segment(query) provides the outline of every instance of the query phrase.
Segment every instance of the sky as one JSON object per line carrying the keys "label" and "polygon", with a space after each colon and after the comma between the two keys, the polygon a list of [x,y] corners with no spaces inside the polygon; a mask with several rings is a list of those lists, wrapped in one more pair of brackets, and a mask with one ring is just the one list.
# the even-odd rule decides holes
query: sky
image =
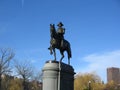
{"label": "sky", "polygon": [[[94,72],[101,77],[102,80],[106,82],[107,79],[106,74],[106,69],[109,67],[119,67],[120,69],[120,0],[0,0],[0,48],[11,48],[14,50],[15,54],[15,59],[21,61],[19,60],[24,61],[29,60],[37,70],[41,70],[43,67],[46,61],[55,59],[54,58],[54,57],[50,55],[50,54],[47,48],[49,47],[50,43],[50,24],[55,24],[55,28],[57,29],[57,25],[60,21],[64,24],[64,28],[66,29],[64,37],[70,42],[72,51],[71,65],[72,65],[76,73],[79,73]],[[57,58],[58,62],[61,56],[58,49],[57,51],[56,49],[57,54]],[[64,63],[67,63],[67,54],[65,51],[65,57],[63,60]]]}

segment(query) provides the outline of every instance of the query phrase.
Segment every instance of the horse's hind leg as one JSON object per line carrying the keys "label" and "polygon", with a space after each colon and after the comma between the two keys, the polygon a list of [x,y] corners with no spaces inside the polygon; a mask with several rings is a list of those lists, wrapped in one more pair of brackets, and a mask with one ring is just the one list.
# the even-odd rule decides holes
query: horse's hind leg
{"label": "horse's hind leg", "polygon": [[62,56],[60,60],[61,63],[62,61],[62,60],[64,57],[64,55],[62,51],[60,51],[60,52]]}
{"label": "horse's hind leg", "polygon": [[54,59],[56,62],[56,54],[55,49],[53,49],[54,55]]}
{"label": "horse's hind leg", "polygon": [[70,59],[68,59],[68,65],[70,65]]}

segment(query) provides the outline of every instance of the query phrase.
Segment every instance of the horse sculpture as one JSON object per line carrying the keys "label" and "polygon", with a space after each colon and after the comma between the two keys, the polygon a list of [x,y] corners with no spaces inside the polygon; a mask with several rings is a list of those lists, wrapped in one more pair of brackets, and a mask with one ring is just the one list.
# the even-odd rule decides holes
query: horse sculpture
{"label": "horse sculpture", "polygon": [[67,51],[68,57],[68,63],[70,66],[70,58],[72,57],[71,52],[70,43],[66,40],[64,38],[63,43],[61,46],[59,38],[55,29],[55,28],[54,24],[50,24],[50,34],[51,34],[50,47],[47,49],[49,49],[51,54],[54,54],[54,59],[56,62],[56,54],[55,49],[59,49],[62,56],[60,60],[61,63],[62,61],[62,60],[64,57],[64,51]]}

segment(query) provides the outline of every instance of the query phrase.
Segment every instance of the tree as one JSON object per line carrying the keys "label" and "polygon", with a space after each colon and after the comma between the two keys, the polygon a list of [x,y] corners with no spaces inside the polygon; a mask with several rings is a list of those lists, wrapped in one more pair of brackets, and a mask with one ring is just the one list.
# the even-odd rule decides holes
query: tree
{"label": "tree", "polygon": [[2,90],[9,90],[10,85],[8,84],[10,84],[10,80],[14,78],[13,77],[9,75],[3,75],[2,78]]}
{"label": "tree", "polygon": [[117,89],[117,83],[115,83],[115,82],[111,80],[112,81],[109,81],[106,85],[105,90],[120,90],[120,89]]}
{"label": "tree", "polygon": [[40,71],[37,72],[37,70],[34,74],[33,79],[35,81],[42,82],[42,78],[43,74],[41,69]]}
{"label": "tree", "polygon": [[22,80],[23,90],[28,90],[29,86],[28,88],[29,82],[29,81],[32,77],[33,73],[33,68],[31,64],[30,66],[30,63],[26,61],[24,62],[20,62],[16,61],[15,64],[16,71],[18,75],[22,78],[23,82]]}
{"label": "tree", "polygon": [[13,58],[15,54],[13,53],[12,49],[8,48],[0,48],[0,86],[0,90],[2,90],[2,85],[1,87],[2,83],[2,77],[1,76],[4,74],[11,72],[11,71],[9,67],[10,62]]}
{"label": "tree", "polygon": [[42,90],[42,77],[43,75],[42,71],[43,70],[36,72],[31,83],[32,89],[33,90]]}
{"label": "tree", "polygon": [[17,78],[12,79],[10,81],[10,85],[9,90],[23,90],[22,87],[22,83],[21,79]]}
{"label": "tree", "polygon": [[104,86],[101,82],[101,80],[99,76],[93,73],[88,73],[86,74],[80,74],[76,75],[74,83],[74,90],[94,90],[92,89],[97,90],[103,90],[104,88]]}

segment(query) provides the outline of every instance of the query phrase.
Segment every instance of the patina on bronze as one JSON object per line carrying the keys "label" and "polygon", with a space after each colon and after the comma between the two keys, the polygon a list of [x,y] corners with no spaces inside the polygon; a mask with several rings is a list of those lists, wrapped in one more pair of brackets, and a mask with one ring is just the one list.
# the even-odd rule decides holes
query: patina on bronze
{"label": "patina on bronze", "polygon": [[50,34],[51,38],[50,43],[50,47],[48,49],[50,50],[50,54],[54,54],[54,59],[56,62],[56,54],[55,49],[59,49],[62,56],[60,60],[61,63],[62,61],[62,60],[64,57],[64,51],[67,51],[68,57],[68,64],[70,64],[70,58],[72,57],[70,43],[66,40],[64,38],[65,30],[66,29],[62,27],[63,25],[61,21],[57,26],[58,26],[58,28],[56,32],[55,25],[54,24],[50,24]]}

